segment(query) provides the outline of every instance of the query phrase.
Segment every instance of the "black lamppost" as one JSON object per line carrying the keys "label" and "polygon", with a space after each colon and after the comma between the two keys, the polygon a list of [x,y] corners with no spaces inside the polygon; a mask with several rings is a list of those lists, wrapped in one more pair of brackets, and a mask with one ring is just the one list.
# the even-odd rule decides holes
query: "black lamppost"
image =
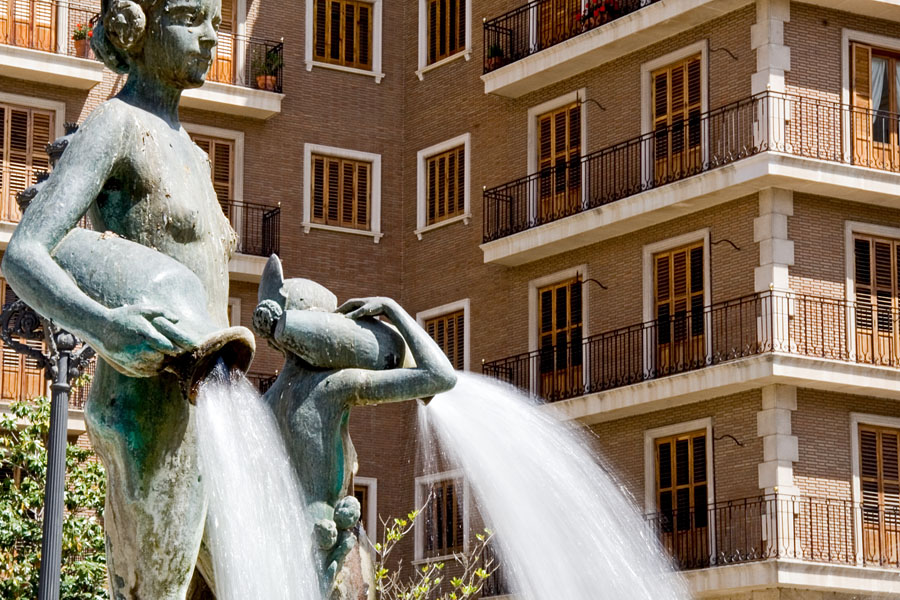
{"label": "black lamppost", "polygon": [[[22,301],[18,300],[5,306],[0,314],[0,338],[6,346],[35,360],[51,382],[51,405],[50,424],[47,446],[48,455],[44,507],[38,600],[58,600],[60,588],[62,531],[64,506],[68,405],[71,380],[79,376],[94,354],[94,350],[85,344],[76,352],[79,341],[70,333],[60,329],[39,315]],[[45,353],[18,340],[44,341],[47,349]]]}

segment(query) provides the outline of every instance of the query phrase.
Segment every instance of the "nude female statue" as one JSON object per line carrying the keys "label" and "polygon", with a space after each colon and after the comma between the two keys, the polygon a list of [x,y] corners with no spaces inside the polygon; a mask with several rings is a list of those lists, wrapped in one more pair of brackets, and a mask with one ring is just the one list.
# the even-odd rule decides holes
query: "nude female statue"
{"label": "nude female statue", "polygon": [[89,436],[109,476],[105,516],[111,596],[117,600],[184,600],[192,576],[203,533],[207,500],[198,465],[195,413],[176,377],[167,373],[137,378],[122,372],[180,353],[195,340],[178,326],[178,316],[163,306],[106,306],[86,294],[51,255],[86,212],[96,228],[151,248],[185,265],[206,288],[206,309],[214,327],[227,328],[228,259],[235,249],[235,235],[220,208],[210,180],[209,161],[180,125],[177,110],[182,90],[202,85],[210,63],[220,16],[220,0],[103,0],[102,17],[93,34],[93,48],[109,67],[129,76],[120,94],[96,108],[73,137],[49,179],[24,214],[3,259],[3,272],[19,295],[41,314],[82,335],[100,354],[120,366],[116,370],[102,360],[98,365],[85,415]]}
{"label": "nude female statue", "polygon": [[[315,523],[315,535],[320,557],[320,580],[325,598],[355,600],[364,596],[365,583],[375,572],[359,567],[364,581],[341,585],[339,574],[346,558],[363,534],[351,531],[360,519],[359,503],[352,495],[352,481],[357,466],[356,453],[349,435],[349,415],[354,406],[404,401],[432,396],[450,390],[457,380],[453,367],[439,346],[396,302],[387,298],[351,299],[338,308],[335,296],[323,286],[305,279],[284,280],[280,261],[273,255],[265,267],[259,289],[259,304],[253,315],[254,329],[287,357],[282,371],[264,398],[275,414],[293,467],[304,492],[309,513]],[[372,317],[385,316],[391,325]],[[405,360],[407,351],[415,362]]]}

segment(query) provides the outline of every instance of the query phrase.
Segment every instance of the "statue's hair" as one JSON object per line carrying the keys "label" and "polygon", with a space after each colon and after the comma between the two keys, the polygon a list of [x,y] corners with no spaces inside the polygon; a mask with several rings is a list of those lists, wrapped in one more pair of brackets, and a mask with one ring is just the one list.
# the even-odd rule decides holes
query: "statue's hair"
{"label": "statue's hair", "polygon": [[94,27],[91,46],[95,53],[107,67],[117,73],[126,73],[130,70],[131,58],[140,53],[148,23],[148,15],[158,19],[154,9],[166,0],[102,0],[100,17]]}

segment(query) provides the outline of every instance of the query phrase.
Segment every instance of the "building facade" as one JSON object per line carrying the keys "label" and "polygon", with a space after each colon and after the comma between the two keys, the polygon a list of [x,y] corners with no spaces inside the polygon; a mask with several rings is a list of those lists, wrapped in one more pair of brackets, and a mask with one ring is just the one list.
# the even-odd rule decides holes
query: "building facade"
{"label": "building facade", "polygon": [[[321,281],[341,298],[382,294],[397,298],[439,342],[458,369],[484,372],[548,400],[546,409],[593,429],[598,450],[637,503],[699,598],[855,598],[900,595],[900,261],[900,4],[887,0],[536,0],[525,5],[505,0],[418,0],[404,3],[358,0],[310,0],[300,3],[223,0],[223,23],[208,83],[184,94],[183,126],[210,156],[215,188],[242,242],[230,268],[232,322],[249,325],[264,257],[277,251],[288,273]],[[0,207],[0,246],[5,246],[18,218],[13,195],[47,167],[43,146],[118,90],[123,82],[72,39],[100,8],[43,0],[0,0]],[[367,529],[380,531],[377,517],[404,514],[433,489],[427,521],[453,524],[441,535],[406,540],[399,552],[414,562],[461,549],[468,517],[458,474],[426,472],[417,456],[414,406],[386,406],[355,411],[352,431],[361,456],[356,492],[365,500]],[[2,398],[28,397],[43,385],[16,355],[3,354]],[[251,373],[263,387],[281,365],[279,355],[262,344]],[[77,401],[69,413],[72,437],[84,432]]]}

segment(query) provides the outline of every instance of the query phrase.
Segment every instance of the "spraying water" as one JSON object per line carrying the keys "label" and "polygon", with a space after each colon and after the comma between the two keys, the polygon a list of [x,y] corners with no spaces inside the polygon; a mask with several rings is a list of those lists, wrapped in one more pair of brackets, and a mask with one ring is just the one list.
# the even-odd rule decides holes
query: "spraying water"
{"label": "spraying water", "polygon": [[446,458],[463,470],[483,517],[495,534],[504,573],[517,597],[529,600],[622,600],[681,600],[689,597],[680,576],[672,572],[656,541],[633,506],[592,455],[587,437],[573,426],[557,420],[513,388],[487,378],[461,372],[454,390],[436,397],[427,407],[419,406],[420,431],[433,431]]}
{"label": "spraying water", "polygon": [[216,591],[218,600],[320,600],[312,556],[311,525],[307,522],[301,493],[270,410],[263,403],[255,389],[243,378],[233,379],[219,367],[202,386],[197,401],[201,470],[209,495],[209,508],[206,524],[215,575]]}

